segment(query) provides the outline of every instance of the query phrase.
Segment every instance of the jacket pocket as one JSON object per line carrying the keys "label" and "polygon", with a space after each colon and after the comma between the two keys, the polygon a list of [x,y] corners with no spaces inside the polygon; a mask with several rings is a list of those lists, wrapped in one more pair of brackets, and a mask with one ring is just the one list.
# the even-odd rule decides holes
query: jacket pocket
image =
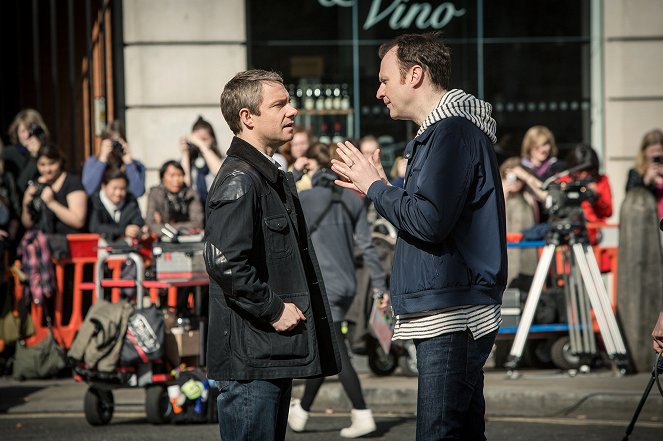
{"label": "jacket pocket", "polygon": [[250,365],[257,366],[294,366],[308,363],[315,354],[310,341],[312,336],[309,326],[314,326],[313,319],[310,309],[309,293],[301,293],[282,298],[285,303],[293,303],[301,310],[306,317],[307,321],[300,321],[294,329],[286,332],[276,332],[271,325],[256,326],[248,321],[244,329],[245,333],[246,354]]}
{"label": "jacket pocket", "polygon": [[275,216],[267,217],[264,221],[267,228],[265,231],[265,241],[268,252],[267,258],[276,259],[287,257],[292,253],[292,248],[290,245],[290,226],[286,215],[277,215]]}

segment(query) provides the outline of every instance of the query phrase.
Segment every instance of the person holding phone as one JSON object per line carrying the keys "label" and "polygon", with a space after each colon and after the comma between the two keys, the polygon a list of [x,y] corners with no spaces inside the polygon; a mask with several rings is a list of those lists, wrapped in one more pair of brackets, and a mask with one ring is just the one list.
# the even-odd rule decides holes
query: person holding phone
{"label": "person holding phone", "polygon": [[114,120],[107,125],[103,135],[98,156],[89,156],[84,165],[82,175],[82,182],[87,194],[92,195],[99,192],[104,174],[108,168],[115,168],[124,172],[128,178],[128,190],[136,199],[145,193],[145,167],[142,162],[134,159],[131,153],[130,145],[127,141],[124,126],[120,120]]}
{"label": "person holding phone", "polygon": [[657,204],[657,209],[659,218],[663,217],[663,132],[659,129],[655,129],[645,133],[640,144],[640,148],[636,157],[635,167],[629,170],[626,188],[626,192],[635,187],[645,187],[655,196]]}

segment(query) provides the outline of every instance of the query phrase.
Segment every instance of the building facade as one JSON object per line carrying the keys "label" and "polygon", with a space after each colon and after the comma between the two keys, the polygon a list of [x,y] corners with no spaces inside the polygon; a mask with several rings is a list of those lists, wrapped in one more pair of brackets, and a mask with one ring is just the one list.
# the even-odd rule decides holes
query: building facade
{"label": "building facade", "polygon": [[[642,135],[650,129],[663,127],[663,82],[659,79],[663,66],[663,2],[655,0],[449,0],[293,0],[286,2],[259,0],[109,0],[98,7],[111,14],[115,36],[107,41],[112,48],[113,69],[104,76],[110,86],[92,92],[86,106],[88,136],[66,137],[66,123],[60,131],[63,139],[74,139],[68,147],[78,161],[95,152],[95,136],[106,120],[124,118],[133,153],[147,164],[149,184],[156,183],[156,170],[164,160],[179,157],[178,138],[186,134],[199,114],[214,124],[221,147],[227,146],[232,136],[219,111],[219,96],[223,86],[237,71],[252,67],[281,71],[300,113],[299,122],[324,139],[373,135],[382,140],[388,162],[417,130],[412,123],[391,121],[382,103],[375,99],[379,61],[376,51],[380,44],[403,32],[440,31],[453,52],[452,88],[460,88],[492,103],[498,126],[498,145],[507,156],[519,154],[522,134],[535,123],[550,127],[562,152],[582,141],[595,147],[611,180],[616,215],[623,196],[627,170],[632,167]],[[7,127],[16,110],[37,104],[28,96],[15,98],[2,108],[2,125]],[[75,12],[81,2],[69,0]],[[83,29],[92,36],[92,25]],[[112,108],[99,106],[112,101]]]}

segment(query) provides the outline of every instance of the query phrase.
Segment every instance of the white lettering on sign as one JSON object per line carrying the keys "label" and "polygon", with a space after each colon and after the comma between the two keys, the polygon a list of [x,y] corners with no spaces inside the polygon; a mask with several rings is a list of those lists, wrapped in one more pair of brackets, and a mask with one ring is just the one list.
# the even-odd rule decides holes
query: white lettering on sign
{"label": "white lettering on sign", "polygon": [[[463,16],[466,12],[465,8],[457,9],[453,2],[444,2],[436,6],[426,3],[409,3],[409,0],[393,0],[383,8],[383,0],[373,0],[363,26],[366,31],[387,18],[389,26],[393,30],[410,28],[413,24],[419,29],[440,29],[446,26],[453,18]],[[355,0],[317,0],[322,7],[352,7]]]}

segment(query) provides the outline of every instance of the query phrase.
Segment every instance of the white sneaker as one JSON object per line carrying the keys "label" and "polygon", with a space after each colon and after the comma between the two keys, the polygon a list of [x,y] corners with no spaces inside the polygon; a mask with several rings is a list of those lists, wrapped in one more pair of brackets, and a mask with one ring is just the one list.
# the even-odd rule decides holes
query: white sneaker
{"label": "white sneaker", "polygon": [[304,431],[310,412],[306,411],[302,408],[300,403],[300,399],[291,399],[288,417],[288,424],[292,430],[296,432],[300,432]]}
{"label": "white sneaker", "polygon": [[372,415],[372,411],[369,409],[364,409],[360,410],[352,409],[351,414],[351,419],[352,423],[350,427],[345,428],[340,431],[340,436],[344,438],[357,438],[375,431],[376,429],[376,425]]}

